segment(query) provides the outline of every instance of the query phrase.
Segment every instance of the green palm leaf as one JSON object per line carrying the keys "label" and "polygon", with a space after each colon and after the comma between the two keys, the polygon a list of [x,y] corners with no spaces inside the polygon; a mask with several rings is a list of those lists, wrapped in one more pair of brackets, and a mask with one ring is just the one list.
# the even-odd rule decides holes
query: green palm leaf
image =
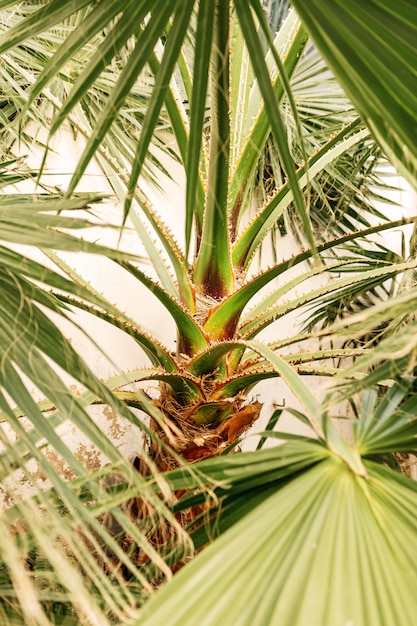
{"label": "green palm leaf", "polygon": [[[187,247],[189,249],[193,219],[196,212],[195,208],[197,200],[197,190],[199,183],[199,166],[202,143],[209,75],[207,71],[210,61],[215,9],[215,3],[209,0],[201,0],[199,8],[196,37],[195,62],[193,74],[193,80],[191,101],[192,105],[190,115],[190,138],[186,160],[187,167],[186,212],[186,223],[185,227]],[[194,221],[199,222],[198,218]]]}
{"label": "green palm leaf", "polygon": [[[316,624],[320,626],[353,623],[364,626],[370,623],[394,625],[411,619],[417,607],[414,592],[417,575],[411,554],[417,553],[415,529],[416,491],[415,483],[373,463],[366,462],[367,477],[358,477],[340,460],[331,455],[281,488],[277,487],[259,504],[254,490],[245,494],[244,516],[181,572],[145,605],[138,624],[152,624],[170,619],[173,624],[191,624],[203,619],[208,624],[274,624],[293,625]],[[242,517],[242,511],[235,511],[235,517]],[[245,547],[244,556],[241,550],[242,542]],[[252,498],[256,505],[252,510]]]}
{"label": "green palm leaf", "polygon": [[[286,134],[279,108],[270,80],[269,72],[258,50],[259,39],[250,9],[250,3],[245,0],[236,0],[235,4],[239,19],[254,69],[264,100],[271,126],[287,177],[291,184],[295,203],[303,223],[306,238],[310,246],[315,250],[315,242],[312,233],[304,197],[302,195],[295,169],[293,160],[288,149]],[[283,66],[280,66],[281,80],[284,81]],[[253,4],[259,6],[258,2]]]}
{"label": "green palm leaf", "polygon": [[416,92],[417,76],[416,72],[417,58],[415,39],[417,32],[417,9],[413,0],[404,0],[394,7],[389,0],[375,0],[364,5],[358,0],[343,1],[317,0],[307,5],[299,0],[292,2],[314,38],[315,42],[388,156],[409,181],[416,186],[417,177],[416,126]]}

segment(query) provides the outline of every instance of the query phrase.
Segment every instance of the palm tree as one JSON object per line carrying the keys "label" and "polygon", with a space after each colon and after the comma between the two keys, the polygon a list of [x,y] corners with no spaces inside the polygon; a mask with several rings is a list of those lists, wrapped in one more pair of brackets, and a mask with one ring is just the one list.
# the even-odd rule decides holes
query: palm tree
{"label": "palm tree", "polygon": [[[363,330],[392,317],[393,305],[405,316],[413,306],[413,291],[372,311],[291,337],[279,335],[279,322],[292,311],[337,298],[348,301],[415,267],[414,257],[406,261],[369,254],[362,238],[407,223],[403,218],[372,226],[363,210],[371,211],[365,192],[381,150],[355,111],[328,100],[317,109],[301,106],[295,83],[304,62],[313,77],[318,68],[303,25],[293,10],[272,36],[259,0],[118,3],[54,0],[8,13],[17,23],[0,37],[0,47],[15,109],[45,123],[52,110],[51,137],[66,119],[88,139],[85,150],[64,197],[5,198],[3,240],[40,246],[60,270],[55,271],[5,247],[2,256],[4,293],[1,395],[1,412],[18,436],[17,443],[3,436],[2,478],[19,469],[29,476],[33,459],[50,480],[51,489],[42,491],[32,479],[35,495],[14,503],[1,517],[3,622],[48,623],[179,623],[268,624],[403,623],[415,613],[415,483],[385,467],[387,453],[414,450],[413,362],[404,344],[409,328],[383,340],[376,351],[339,347],[352,328]],[[391,51],[396,74],[415,79],[411,42],[413,8],[404,1],[396,17],[382,0],[355,14],[356,2],[342,3],[324,29],[315,18],[328,2],[315,1],[314,11],[300,6],[301,16],[385,152],[414,181],[414,141],[406,126],[415,116],[406,99],[391,105],[396,80],[388,69],[377,84],[388,115],[400,111],[388,133],[375,108],[369,76],[358,92],[351,77],[365,75],[354,48],[366,33],[374,36],[380,59]],[[172,317],[178,330],[175,355],[86,283],[54,253],[56,249],[105,254],[148,288]],[[151,365],[101,383],[42,310],[44,306],[64,317],[69,307],[84,310],[129,335],[147,354]],[[77,184],[94,156],[124,202],[123,221],[132,220],[157,276],[149,277],[136,256],[90,243],[62,232],[94,224],[72,213],[97,198],[75,195]],[[245,431],[256,421],[261,407],[248,393],[259,381],[281,376],[302,403],[305,413],[293,413],[311,427],[312,438],[293,436],[282,446],[263,450],[264,439],[280,435],[272,429],[280,413],[273,414],[256,453],[230,454]],[[164,147],[161,131],[167,123],[186,173],[185,246],[182,250],[136,183],[146,167],[150,177],[158,166],[152,146]],[[135,468],[103,434],[85,409],[91,403],[105,403],[142,429],[149,442]],[[279,222],[294,223],[306,249],[253,275],[250,271],[265,239]],[[357,408],[351,444],[346,441],[328,414],[332,403],[394,376],[401,378],[381,400],[370,390]],[[70,419],[110,462],[93,476],[58,437],[56,429]],[[342,384],[321,404],[303,380],[310,375],[332,376]],[[286,301],[291,291],[311,278],[351,269],[346,275]],[[45,354],[84,386],[82,395],[73,394],[44,358]],[[47,459],[45,440],[66,464],[66,480]],[[323,237],[317,237],[311,223],[319,224],[325,210],[336,217]],[[153,400],[135,384],[159,380],[159,396]],[[291,354],[291,345],[319,338],[320,346]],[[26,375],[47,399],[36,404],[25,384]],[[177,568],[220,533],[221,537],[163,584]],[[280,285],[250,308],[260,291],[279,277]],[[259,341],[257,335],[274,324],[277,329],[270,344]],[[403,343],[393,358],[385,346],[397,336]],[[345,380],[343,357],[358,358]],[[263,200],[250,219],[247,214],[254,196]],[[273,171],[273,185],[265,191],[265,172]],[[137,407],[149,416],[150,428],[133,410]],[[338,191],[334,204],[327,199],[329,187]],[[27,431],[18,418],[24,414],[31,421]],[[350,35],[343,26],[348,17],[354,22]],[[162,588],[140,607],[154,586]]]}

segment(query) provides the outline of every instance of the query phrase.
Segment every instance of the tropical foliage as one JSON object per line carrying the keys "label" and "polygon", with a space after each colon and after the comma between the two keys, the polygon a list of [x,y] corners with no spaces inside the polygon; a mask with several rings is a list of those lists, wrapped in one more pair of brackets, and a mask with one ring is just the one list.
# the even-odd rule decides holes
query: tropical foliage
{"label": "tropical foliage", "polygon": [[[0,408],[2,423],[1,477],[10,503],[0,517],[0,614],[4,624],[286,624],[395,624],[411,622],[416,610],[416,484],[398,470],[398,455],[416,452],[414,369],[415,244],[397,253],[377,242],[378,235],[415,222],[391,202],[385,216],[372,202],[389,188],[379,169],[387,157],[416,185],[415,122],[417,8],[404,0],[393,11],[388,0],[292,2],[303,22],[287,3],[240,0],[122,1],[62,0],[22,3],[1,0],[0,70],[2,78],[2,186],[36,176],[40,186],[33,195],[5,193],[1,198]],[[152,293],[176,325],[176,352],[143,330],[140,318],[131,319],[68,266],[59,250],[104,256]],[[150,365],[101,381],[62,333],[59,320],[73,320],[72,311],[83,311],[125,334],[144,351]],[[85,239],[84,234],[97,225],[97,195],[76,192],[91,160],[96,160],[123,206],[119,224],[100,222],[107,229],[135,228],[147,258]],[[259,417],[262,403],[250,393],[259,382],[281,377],[304,408],[291,413],[312,431],[309,437],[277,431],[282,410],[272,413],[255,452],[235,453],[237,445]],[[169,158],[182,164],[186,176],[183,245],[179,245],[142,189],[143,177],[157,185],[169,171]],[[86,140],[84,150],[64,194],[47,188],[42,177],[55,136],[65,123]],[[106,405],[142,432],[143,443],[137,459],[126,459],[94,421],[91,405]],[[93,473],[59,434],[68,423],[87,438],[106,463]],[[9,152],[15,139],[30,145],[33,136],[45,155],[38,172],[25,171]],[[347,438],[330,415],[332,407],[346,398],[352,405]],[[292,258],[282,258],[280,233],[289,231],[300,246]],[[314,394],[307,382],[321,376],[329,380],[325,397]],[[286,336],[282,325],[295,312],[301,321],[295,334]],[[29,494],[17,493],[21,477],[32,486]],[[157,395],[148,395],[143,384],[157,381]],[[328,68],[333,70],[353,102],[352,106]],[[263,444],[278,439],[287,443],[266,449]],[[47,145],[38,129],[48,129]]]}

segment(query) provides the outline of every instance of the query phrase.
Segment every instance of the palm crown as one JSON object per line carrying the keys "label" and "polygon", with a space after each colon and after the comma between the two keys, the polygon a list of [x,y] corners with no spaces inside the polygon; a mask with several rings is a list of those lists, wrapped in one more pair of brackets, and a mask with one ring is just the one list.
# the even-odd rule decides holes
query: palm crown
{"label": "palm crown", "polygon": [[[216,554],[228,554],[225,575],[236,576],[235,598],[265,558],[262,546],[254,543],[253,567],[238,575],[239,562],[233,558],[239,537],[262,536],[270,529],[275,562],[313,563],[305,545],[316,539],[325,565],[314,562],[312,580],[323,575],[333,580],[337,561],[330,558],[323,534],[315,535],[315,521],[325,509],[345,520],[333,539],[340,549],[353,532],[355,555],[379,526],[373,511],[363,507],[363,492],[381,512],[384,525],[397,524],[415,550],[416,540],[409,517],[392,504],[396,496],[416,510],[415,487],[371,460],[387,452],[413,450],[414,424],[408,424],[415,405],[411,378],[396,384],[381,402],[370,391],[358,412],[352,446],[347,443],[299,374],[344,377],[342,357],[361,357],[348,371],[357,384],[343,387],[337,398],[346,397],[391,375],[384,342],[378,350],[345,348],[333,333],[344,334],[344,321],[292,337],[276,334],[270,344],[258,341],[258,334],[296,309],[314,307],[327,321],[335,310],[385,286],[398,275],[415,269],[415,258],[402,259],[362,241],[368,236],[413,221],[402,218],[373,225],[366,190],[376,174],[381,149],[369,133],[368,124],[385,152],[414,182],[415,142],[404,131],[414,114],[411,106],[380,104],[392,125],[388,134],[369,82],[380,68],[373,55],[385,56],[393,45],[399,70],[413,75],[409,37],[414,27],[406,1],[403,15],[386,25],[389,7],[382,1],[356,15],[352,7],[317,1],[308,9],[293,2],[328,58],[335,48],[344,51],[332,57],[333,66],[361,114],[361,119],[340,91],[336,100],[323,99],[323,86],[334,81],[310,45],[304,25],[292,9],[272,35],[259,0],[158,2],[50,1],[25,15],[0,37],[0,50],[4,56],[11,86],[18,67],[25,84],[11,90],[7,105],[38,120],[52,113],[51,137],[66,119],[88,140],[64,197],[6,198],[3,211],[4,240],[52,248],[106,254],[150,290],[173,318],[178,333],[175,355],[88,285],[51,251],[47,254],[60,268],[57,272],[3,247],[4,287],[9,297],[2,310],[5,319],[14,319],[13,341],[4,335],[2,384],[14,403],[2,397],[2,411],[22,439],[18,444],[6,443],[5,472],[34,458],[50,478],[52,488],[10,508],[3,517],[8,528],[41,504],[47,513],[43,530],[29,529],[15,549],[36,573],[29,579],[38,596],[36,623],[42,623],[42,610],[54,602],[92,623],[122,622],[193,548],[202,548],[216,531],[228,533],[174,577],[175,598],[163,590],[147,604],[138,623],[198,623],[198,611],[216,591]],[[101,383],[38,305],[65,316],[67,305],[83,309],[123,331],[141,346],[152,365]],[[94,196],[74,193],[91,158],[95,157],[124,204],[123,223],[133,222],[157,276],[152,279],[135,256],[74,238],[62,230],[88,227],[92,223],[64,212],[96,201]],[[227,456],[259,415],[260,405],[247,394],[261,380],[281,375],[302,403],[313,439],[296,438],[281,448]],[[141,174],[154,178],[159,164],[155,147],[165,149],[162,130],[168,126],[176,141],[175,155],[187,174],[183,249],[177,244],[138,184]],[[84,408],[94,402],[106,403],[143,429],[150,441],[137,468],[128,463],[95,424]],[[254,274],[252,267],[266,238],[284,219],[288,227],[294,220],[305,249]],[[54,432],[69,417],[111,461],[93,478]],[[363,601],[354,583],[347,604],[339,603],[324,616],[326,600],[321,601],[317,624],[346,618],[350,600],[358,617],[380,609]],[[266,613],[283,614],[284,568],[271,581],[275,594],[257,623],[275,623]],[[66,482],[41,454],[43,436],[71,468],[74,478]],[[42,357],[44,353],[83,384],[86,391],[76,399]],[[326,272],[342,276],[295,298],[291,290]],[[26,571],[5,553],[4,589],[9,590]],[[298,555],[273,538],[287,533],[293,520],[295,536],[308,536]],[[377,46],[363,64],[354,53],[364,26]],[[345,571],[332,590],[336,599],[367,562],[358,556],[355,569]],[[49,398],[40,406],[31,399],[14,363]],[[39,47],[43,32],[61,23],[60,47]],[[320,336],[320,348],[291,354],[292,344]],[[159,396],[153,399],[131,383],[159,380]],[[410,607],[398,596],[389,607],[390,615],[407,617]],[[236,624],[236,614],[219,615],[213,602],[209,623]],[[399,85],[391,72],[377,83],[381,93],[391,93]],[[283,623],[292,623],[299,586],[293,586]],[[306,623],[316,592],[306,593],[298,624]],[[367,311],[349,321],[360,333],[371,325]],[[404,317],[414,307],[407,293],[395,302]],[[325,210],[334,217],[322,233],[312,232]],[[197,568],[206,575],[205,601],[195,586]],[[10,607],[11,614],[29,616],[28,608],[21,599]],[[377,323],[393,319],[391,306],[381,306]],[[47,535],[52,529],[61,544],[49,553]],[[384,543],[384,555],[394,569],[395,549]],[[374,596],[385,593],[389,581],[381,574]],[[32,421],[27,435],[16,418],[24,413]],[[247,602],[245,623],[254,623],[255,605]],[[132,410],[138,407],[151,418],[150,429]],[[190,589],[193,601],[181,608],[182,589]],[[406,350],[400,373],[413,373]],[[281,284],[265,296],[258,293],[278,278]],[[275,515],[284,502],[291,512],[288,519]],[[362,522],[346,521],[350,509],[359,512]],[[42,591],[48,577],[55,582],[54,592]],[[334,38],[330,48],[319,15]],[[61,555],[72,565],[69,583]],[[21,225],[28,218],[35,227],[29,234]],[[321,11],[335,12],[335,27]],[[362,78],[360,94],[350,75]],[[399,23],[405,33],[403,45],[398,43]],[[338,192],[332,204],[326,184]],[[33,281],[40,281],[53,289],[52,295]],[[377,558],[379,546],[371,544],[371,558]],[[318,89],[313,80],[317,73],[324,78]],[[272,186],[263,185],[272,170]],[[342,26],[349,19],[352,35]],[[336,495],[329,501],[328,484]],[[398,534],[396,549],[404,549]]]}

